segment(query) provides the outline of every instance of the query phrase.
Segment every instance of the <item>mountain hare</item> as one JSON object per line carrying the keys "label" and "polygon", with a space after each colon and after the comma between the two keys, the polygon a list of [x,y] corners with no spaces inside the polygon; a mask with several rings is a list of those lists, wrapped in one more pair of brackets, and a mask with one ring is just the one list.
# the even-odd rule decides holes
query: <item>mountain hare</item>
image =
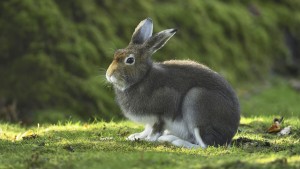
{"label": "mountain hare", "polygon": [[240,119],[240,111],[238,99],[234,91],[225,79],[217,73],[202,64],[187,60],[172,60],[159,63],[152,61],[151,55],[165,45],[168,40],[176,33],[176,29],[168,29],[160,32],[152,36],[153,24],[151,19],[147,18],[139,23],[132,36],[130,43],[126,48],[117,50],[114,54],[113,60],[107,70],[106,75],[107,80],[113,84],[118,104],[121,108],[125,116],[131,120],[145,125],[144,131],[130,135],[127,139],[134,140],[138,139],[152,141],[169,142],[177,146],[191,148],[224,145],[230,144],[233,137],[237,131]]}

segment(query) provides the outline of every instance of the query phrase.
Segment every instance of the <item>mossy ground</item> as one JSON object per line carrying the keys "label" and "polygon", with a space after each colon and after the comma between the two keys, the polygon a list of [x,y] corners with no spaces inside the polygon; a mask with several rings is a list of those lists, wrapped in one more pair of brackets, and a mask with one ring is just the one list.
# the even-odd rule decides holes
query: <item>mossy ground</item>
{"label": "mossy ground", "polygon": [[[238,132],[231,147],[209,147],[205,150],[201,149],[188,149],[175,147],[166,143],[152,143],[141,141],[132,142],[125,140],[128,135],[142,130],[142,126],[127,121],[115,122],[92,122],[88,123],[78,122],[59,123],[55,125],[38,124],[40,126],[24,127],[0,122],[0,169],[15,168],[62,168],[64,169],[73,168],[164,168],[264,168],[268,169],[273,168],[300,168],[300,119],[298,118],[300,113],[295,111],[297,105],[293,103],[293,99],[299,99],[300,95],[294,93],[292,89],[280,84],[264,90],[246,99],[241,95],[242,106],[245,105],[240,127]],[[287,136],[281,136],[266,133],[266,129],[271,125],[273,118],[284,114],[277,114],[274,106],[278,104],[269,98],[274,95],[274,91],[281,93],[285,99],[293,98],[288,102],[280,102],[279,104],[287,103],[288,110],[294,111],[294,114],[288,112],[284,119],[283,126],[292,126],[292,133]],[[16,136],[27,131],[31,131],[28,138],[17,141]],[[260,106],[259,102],[263,100],[265,112],[260,114],[256,113],[256,109]],[[253,114],[249,111],[252,106]],[[280,107],[276,110],[280,111]]]}

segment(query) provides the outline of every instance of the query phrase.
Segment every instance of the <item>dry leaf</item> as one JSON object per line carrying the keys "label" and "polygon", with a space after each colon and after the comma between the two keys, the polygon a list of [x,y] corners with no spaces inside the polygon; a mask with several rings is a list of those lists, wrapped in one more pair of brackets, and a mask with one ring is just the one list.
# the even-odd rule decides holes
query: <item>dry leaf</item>
{"label": "dry leaf", "polygon": [[280,131],[281,130],[280,125],[281,124],[277,121],[275,121],[272,125],[267,131],[269,133],[275,133]]}
{"label": "dry leaf", "polygon": [[280,131],[281,129],[281,124],[283,120],[283,117],[279,118],[281,119],[275,118],[274,117],[273,123],[269,129],[266,131],[269,133],[276,133]]}

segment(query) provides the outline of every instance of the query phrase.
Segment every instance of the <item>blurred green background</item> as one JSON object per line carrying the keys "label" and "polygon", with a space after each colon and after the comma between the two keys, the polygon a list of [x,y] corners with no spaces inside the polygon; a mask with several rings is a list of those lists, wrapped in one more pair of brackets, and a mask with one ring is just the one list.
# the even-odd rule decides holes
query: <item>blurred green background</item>
{"label": "blurred green background", "polygon": [[[185,1],[175,0],[124,1],[120,0],[8,0],[0,2],[0,118],[5,121],[20,121],[24,123],[43,122],[54,122],[58,120],[71,119],[79,120],[100,119],[107,120],[123,118],[114,100],[113,88],[105,82],[105,70],[108,66],[116,49],[126,47],[137,24],[146,17],[152,17],[154,24],[154,33],[169,28],[179,28],[178,33],[171,39],[167,45],[153,56],[156,61],[171,59],[190,59],[204,63],[224,76],[236,89],[241,99],[243,112],[248,112],[252,110],[258,115],[264,111],[274,111],[274,113],[282,111],[293,113],[299,106],[294,109],[288,109],[288,104],[298,105],[299,93],[286,82],[299,77],[300,69],[300,0],[256,0],[250,1],[228,0],[189,0]],[[246,100],[250,94],[265,91],[265,99]],[[288,103],[281,107],[272,105],[260,106],[274,102],[272,98],[281,98],[278,103]],[[264,90],[269,85],[274,83],[273,77],[279,88]],[[293,80],[293,84],[297,89],[298,81]]]}

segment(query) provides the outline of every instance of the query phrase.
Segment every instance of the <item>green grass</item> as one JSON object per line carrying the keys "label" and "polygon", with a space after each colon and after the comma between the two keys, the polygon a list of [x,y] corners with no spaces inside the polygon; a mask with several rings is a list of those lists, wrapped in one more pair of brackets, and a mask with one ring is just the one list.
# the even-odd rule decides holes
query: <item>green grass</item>
{"label": "green grass", "polygon": [[[259,118],[243,118],[239,132],[234,139],[241,138],[241,137],[253,140],[248,143],[237,143],[230,148],[222,147],[217,148],[211,147],[204,150],[200,149],[188,149],[180,148],[167,144],[151,143],[140,141],[134,142],[126,141],[125,138],[130,133],[142,130],[141,126],[138,126],[130,122],[112,122],[108,123],[102,122],[87,124],[78,123],[74,124],[53,125],[29,128],[25,129],[15,125],[1,124],[2,131],[0,145],[1,154],[0,157],[0,168],[83,168],[281,168],[283,167],[300,168],[300,154],[299,137],[300,119],[286,119],[284,124],[293,126],[293,134],[284,137],[280,137],[276,135],[266,134],[265,131],[270,124],[271,117],[261,117]],[[25,140],[15,141],[15,136],[27,130],[32,130],[38,137]]]}
{"label": "green grass", "polygon": [[[141,141],[137,141],[133,142],[125,140],[128,135],[142,130],[142,126],[126,121],[117,122],[69,123],[50,125],[42,124],[30,127],[25,127],[4,123],[0,123],[0,169],[31,168],[60,168],[64,169],[101,168],[123,169],[130,168],[207,168],[264,168],[268,169],[273,168],[300,168],[300,124],[299,113],[296,111],[297,105],[291,104],[291,108],[287,105],[295,101],[294,100],[286,101],[279,100],[279,104],[283,104],[290,109],[299,114],[293,114],[287,110],[283,125],[285,126],[292,125],[292,133],[287,136],[280,136],[266,133],[266,129],[270,126],[274,117],[279,117],[277,109],[273,106],[274,100],[269,101],[268,98],[274,95],[273,92],[280,93],[286,99],[299,97],[299,93],[295,94],[291,89],[284,85],[279,84],[274,87],[267,88],[246,99],[241,95],[241,101],[243,105],[248,104],[249,108],[244,110],[238,133],[234,139],[234,143],[230,148],[224,147],[209,147],[205,150],[201,149],[188,149],[176,147],[166,143],[152,143]],[[30,131],[27,139],[16,140],[16,136],[27,131]],[[260,106],[255,106],[256,103],[261,106],[260,111],[268,110],[260,115],[257,110]],[[255,108],[253,114],[249,113],[251,105]]]}

